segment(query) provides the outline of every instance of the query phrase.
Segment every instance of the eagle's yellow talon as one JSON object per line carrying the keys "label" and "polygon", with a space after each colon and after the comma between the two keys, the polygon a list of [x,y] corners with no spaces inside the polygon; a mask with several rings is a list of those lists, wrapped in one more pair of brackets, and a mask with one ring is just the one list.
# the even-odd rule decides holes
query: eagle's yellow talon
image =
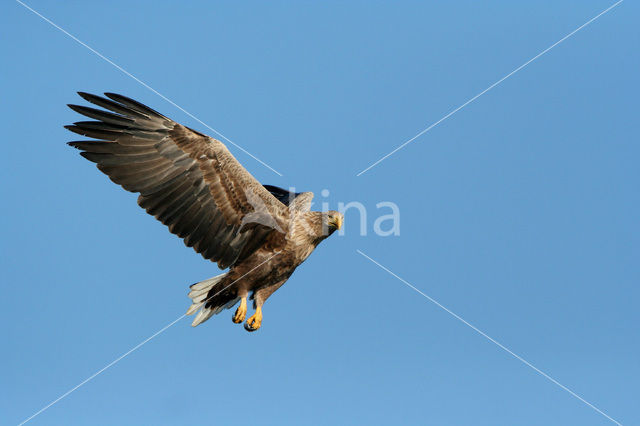
{"label": "eagle's yellow talon", "polygon": [[242,323],[245,319],[247,311],[247,306],[246,297],[241,298],[241,303],[240,305],[237,309],[234,316],[233,315],[232,321],[235,323]]}
{"label": "eagle's yellow talon", "polygon": [[256,310],[255,314],[248,319],[245,324],[244,327],[246,330],[252,332],[257,330],[260,328],[262,320],[262,314],[261,309],[259,306]]}

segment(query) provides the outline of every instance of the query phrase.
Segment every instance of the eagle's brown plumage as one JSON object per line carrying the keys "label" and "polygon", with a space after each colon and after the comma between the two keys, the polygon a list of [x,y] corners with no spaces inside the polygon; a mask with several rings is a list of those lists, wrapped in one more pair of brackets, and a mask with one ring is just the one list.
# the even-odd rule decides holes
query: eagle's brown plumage
{"label": "eagle's brown plumage", "polygon": [[70,131],[95,139],[68,143],[82,151],[81,155],[91,161],[113,181],[129,191],[139,193],[138,204],[165,225],[205,258],[217,263],[221,269],[230,268],[227,273],[193,285],[189,294],[193,302],[187,313],[192,314],[200,310],[193,323],[194,327],[224,309],[241,302],[233,319],[235,323],[244,321],[247,296],[251,291],[257,313],[246,321],[245,328],[252,332],[261,326],[261,307],[265,300],[281,286],[322,240],[342,225],[342,215],[337,212],[310,212],[312,193],[291,193],[280,188],[261,185],[233,156],[222,142],[181,125],[140,103],[121,95],[106,93],[106,98],[79,92],[84,99],[109,111],[69,104],[70,109],[98,121],[81,121],[65,127]]}

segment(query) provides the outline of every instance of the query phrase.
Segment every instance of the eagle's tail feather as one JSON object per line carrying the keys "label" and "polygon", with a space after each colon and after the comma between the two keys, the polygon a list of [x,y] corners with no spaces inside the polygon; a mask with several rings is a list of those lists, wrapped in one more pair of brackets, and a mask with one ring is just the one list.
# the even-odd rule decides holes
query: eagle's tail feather
{"label": "eagle's tail feather", "polygon": [[[191,315],[200,309],[192,324],[194,327],[207,320],[212,316],[235,305],[240,299],[232,296],[230,300],[226,300],[222,304],[214,302],[219,302],[221,294],[225,289],[223,288],[215,292],[215,287],[221,283],[226,274],[222,274],[190,286],[190,291],[188,295],[192,300],[192,304],[187,311],[185,315]],[[213,290],[214,294],[210,295]]]}

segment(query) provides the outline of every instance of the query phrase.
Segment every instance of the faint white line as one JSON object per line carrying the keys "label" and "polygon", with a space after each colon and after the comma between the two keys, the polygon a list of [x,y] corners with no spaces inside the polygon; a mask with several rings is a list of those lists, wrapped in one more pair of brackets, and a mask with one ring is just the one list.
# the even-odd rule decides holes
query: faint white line
{"label": "faint white line", "polygon": [[32,8],[20,0],[15,1],[32,12],[68,36],[72,39],[92,52],[110,64],[154,93],[198,122],[203,125],[246,154],[280,176],[284,176],[282,174],[228,138],[221,133],[204,122],[147,84],[135,76],[124,69],[120,66],[91,47]]}
{"label": "faint white line", "polygon": [[184,318],[187,315],[183,315],[178,318],[161,329],[129,350],[83,381],[63,394],[59,397],[35,413],[31,416],[20,423],[19,426],[23,425],[31,420],[58,402],[63,399],[88,382],[139,348]]}
{"label": "faint white line", "polygon": [[541,375],[590,407],[611,421],[621,426],[621,424],[617,421],[590,403],[583,398],[542,371],[509,349],[450,310],[431,297],[426,294],[378,262],[359,250],[355,250],[361,255],[415,291],[457,319],[487,339],[517,359]]}
{"label": "faint white line", "polygon": [[547,48],[496,82],[461,105],[447,114],[443,117],[405,142],[358,173],[356,176],[360,176],[387,158],[403,148],[433,128],[489,91],[546,53],[603,15],[624,1],[625,0],[620,0],[615,3],[585,23],[568,34],[564,37]]}
{"label": "faint white line", "polygon": [[[120,356],[69,390],[20,423],[18,426],[21,426],[28,422],[52,406],[72,393],[76,390],[96,377],[117,363],[136,350],[162,333],[187,316],[185,313],[173,321]],[[276,252],[275,254],[263,262],[256,266],[228,285],[224,288],[213,295],[205,299],[204,303],[222,292],[241,279],[279,254],[281,252]]]}

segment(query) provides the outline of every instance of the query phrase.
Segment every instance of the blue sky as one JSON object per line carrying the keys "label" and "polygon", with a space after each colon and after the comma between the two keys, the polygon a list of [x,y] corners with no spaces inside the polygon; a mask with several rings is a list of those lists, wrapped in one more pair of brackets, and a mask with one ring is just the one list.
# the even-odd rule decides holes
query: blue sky
{"label": "blue sky", "polygon": [[[640,381],[639,300],[640,209],[637,129],[639,6],[630,0],[623,3],[362,176],[355,174],[613,4],[609,1],[338,3],[111,2],[107,3],[31,1],[27,4],[283,174],[277,175],[235,147],[229,149],[261,182],[315,192],[320,202],[361,201],[368,208],[368,236],[359,236],[356,211],[347,211],[345,236],[330,237],[265,305],[263,329],[251,335],[230,321],[231,310],[194,329],[184,319],[32,420],[29,424],[283,424],[604,425],[612,422],[356,252],[362,251],[622,424],[640,424],[637,402]],[[64,143],[77,138],[61,127],[80,118],[64,105],[81,102],[74,92],[118,92],[141,101],[180,122],[212,135],[210,130],[18,4],[5,1],[1,12],[3,150],[0,167],[3,214],[0,378],[0,423],[19,423],[181,315],[188,306],[187,285],[218,273],[217,267],[203,259],[136,206],[135,196],[117,187]],[[393,201],[401,210],[401,236],[379,237],[371,232],[380,201]]]}

